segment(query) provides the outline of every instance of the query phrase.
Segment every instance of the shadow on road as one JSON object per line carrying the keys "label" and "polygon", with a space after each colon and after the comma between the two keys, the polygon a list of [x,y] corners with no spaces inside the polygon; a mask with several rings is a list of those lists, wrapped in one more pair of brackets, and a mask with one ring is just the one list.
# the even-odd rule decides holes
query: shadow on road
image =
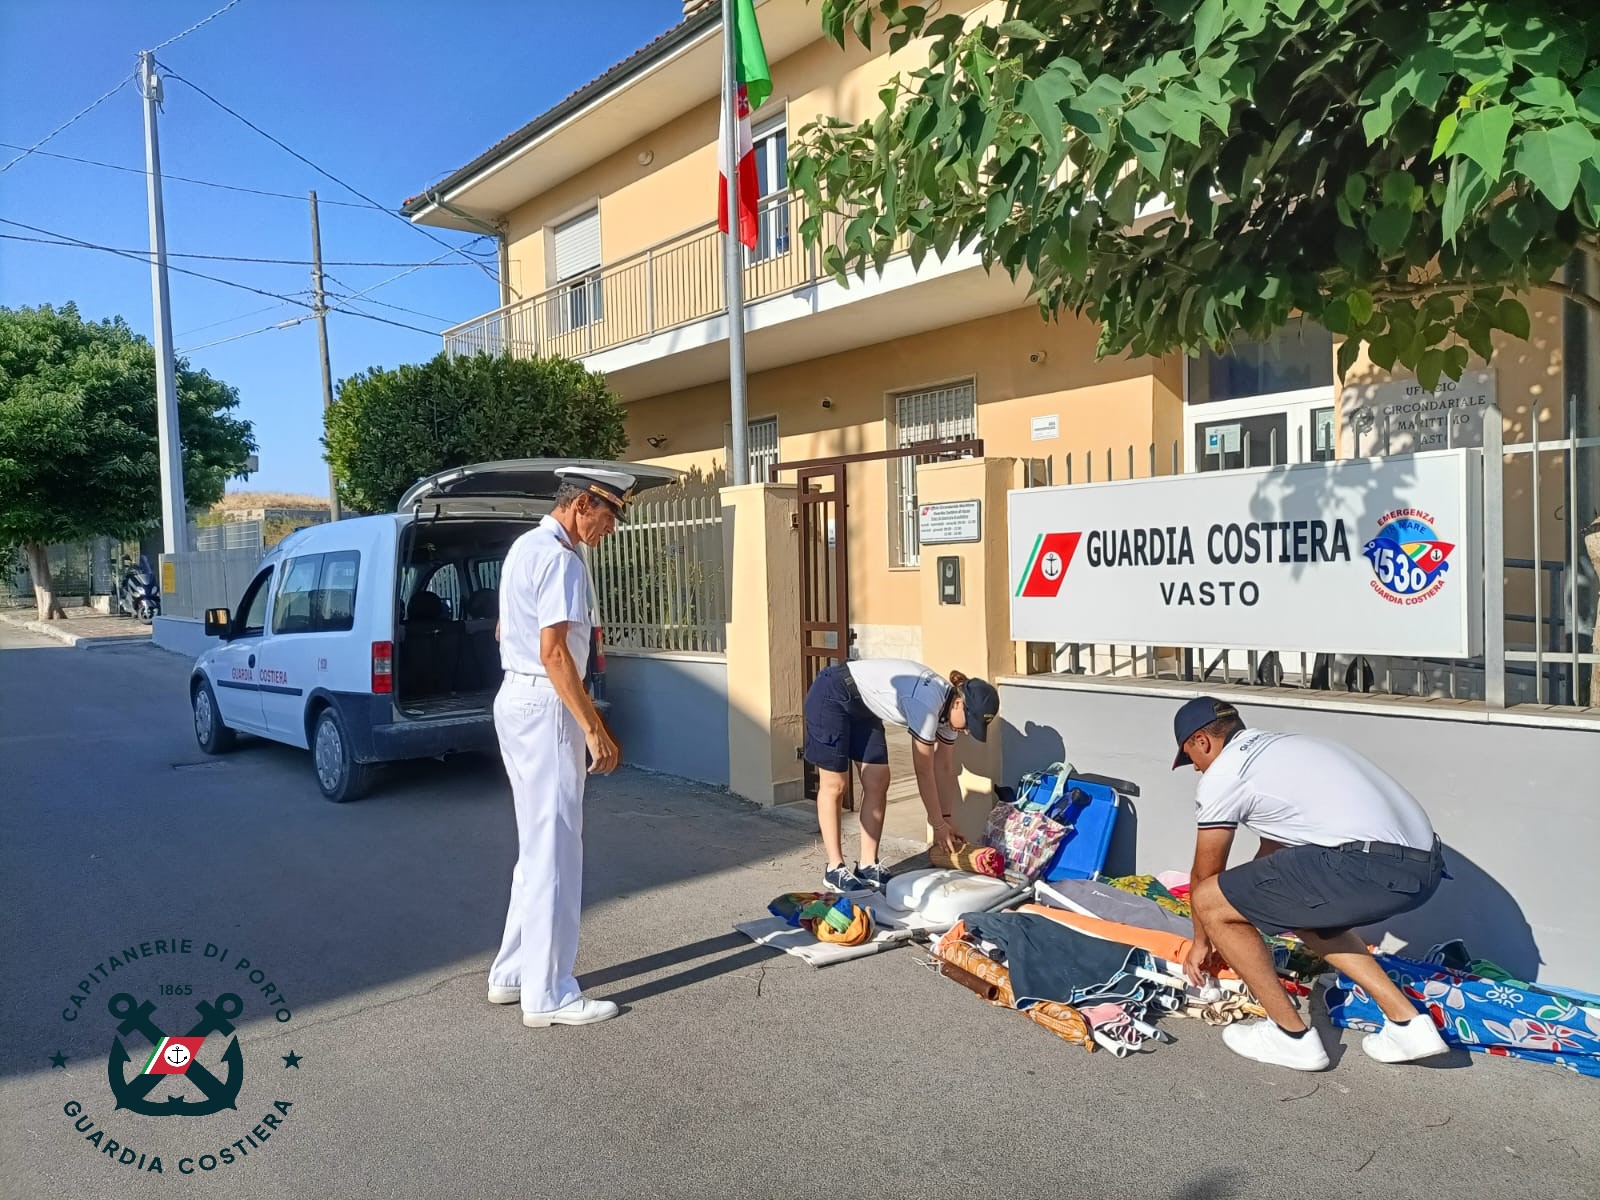
{"label": "shadow on road", "polygon": [[[106,1053],[106,1021],[63,1022],[68,994],[112,954],[160,936],[226,945],[268,968],[292,1009],[375,992],[447,970],[487,969],[500,939],[516,846],[514,818],[502,765],[491,755],[386,768],[368,799],[340,806],[321,799],[307,752],[247,738],[231,754],[207,758],[194,744],[186,688],[189,662],[152,648],[103,649],[93,653],[31,647],[0,650],[0,747],[11,801],[0,812],[0,875],[6,882],[5,992],[15,1034],[0,1054],[0,1074],[37,1071],[43,1041],[79,1055]],[[585,820],[585,906],[592,909],[698,877],[767,862],[813,839],[810,828],[762,818],[745,803],[663,776],[625,770],[590,783]],[[588,985],[623,981],[681,964],[698,964],[660,980],[644,980],[612,998],[635,1002],[770,958],[732,933],[588,972]],[[99,981],[87,1004],[103,1007],[117,988]]]}

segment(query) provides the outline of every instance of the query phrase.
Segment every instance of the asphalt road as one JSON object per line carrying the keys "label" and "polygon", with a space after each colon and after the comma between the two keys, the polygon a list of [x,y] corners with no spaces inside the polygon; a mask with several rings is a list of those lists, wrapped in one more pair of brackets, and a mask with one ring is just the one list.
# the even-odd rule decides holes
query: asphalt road
{"label": "asphalt road", "polygon": [[[185,662],[151,647],[71,650],[30,634],[0,628],[0,972],[7,1035],[0,1046],[0,1195],[11,1198],[226,1194],[230,1197],[1005,1197],[1272,1198],[1297,1194],[1593,1197],[1600,1085],[1549,1067],[1459,1055],[1435,1067],[1385,1067],[1367,1060],[1351,1035],[1325,1029],[1337,1065],[1316,1077],[1263,1068],[1230,1055],[1216,1030],[1169,1019],[1179,1043],[1122,1061],[1067,1045],[927,971],[916,948],[820,970],[758,950],[729,931],[780,891],[813,886],[819,857],[811,828],[663,778],[628,771],[593,785],[587,808],[586,908],[580,968],[588,988],[625,1006],[621,1019],[588,1029],[523,1030],[514,1011],[484,1003],[485,971],[498,941],[515,844],[509,798],[496,762],[426,763],[391,772],[369,800],[338,807],[319,798],[304,753],[256,742],[209,761],[196,750],[188,720]],[[241,996],[237,1059],[220,1059],[221,1032],[199,1051],[212,1083],[159,1087],[117,1112],[110,1067],[114,1039],[136,1060],[151,1053],[148,1034],[187,1034],[226,993]],[[237,1104],[208,1115],[138,1113],[177,1094],[190,1106],[212,1093]],[[118,1039],[117,996],[134,1027]]]}

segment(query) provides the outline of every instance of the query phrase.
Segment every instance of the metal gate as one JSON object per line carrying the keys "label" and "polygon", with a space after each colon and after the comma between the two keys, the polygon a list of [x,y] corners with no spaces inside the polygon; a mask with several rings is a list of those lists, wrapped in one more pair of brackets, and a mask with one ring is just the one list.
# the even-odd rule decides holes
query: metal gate
{"label": "metal gate", "polygon": [[[801,601],[800,614],[802,684],[803,694],[826,666],[847,662],[851,637],[848,606],[847,503],[845,463],[839,462],[805,468],[797,472]],[[816,770],[807,762],[804,767],[806,797],[814,800],[817,788]],[[853,808],[853,791],[847,786],[845,808]]]}

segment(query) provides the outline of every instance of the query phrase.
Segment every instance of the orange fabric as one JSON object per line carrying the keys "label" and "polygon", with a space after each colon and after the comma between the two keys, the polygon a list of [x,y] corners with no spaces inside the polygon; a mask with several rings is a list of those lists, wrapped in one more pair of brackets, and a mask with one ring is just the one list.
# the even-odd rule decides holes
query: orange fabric
{"label": "orange fabric", "polygon": [[[1035,904],[1024,904],[1019,911],[1043,916],[1088,934],[1146,950],[1157,957],[1180,965],[1185,961],[1193,947],[1192,939],[1160,930],[1152,930],[1102,919],[1072,911]],[[1220,978],[1238,978],[1230,969],[1223,967],[1211,973]],[[1212,963],[1220,967],[1222,961],[1213,956]]]}

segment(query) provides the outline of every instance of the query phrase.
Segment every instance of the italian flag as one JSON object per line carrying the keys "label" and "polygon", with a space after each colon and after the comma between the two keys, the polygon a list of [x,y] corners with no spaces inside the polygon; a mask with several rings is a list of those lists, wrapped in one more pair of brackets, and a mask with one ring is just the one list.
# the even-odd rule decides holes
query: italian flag
{"label": "italian flag", "polygon": [[754,248],[757,242],[759,193],[752,138],[751,112],[765,101],[772,91],[771,76],[754,11],[754,0],[733,0],[733,43],[735,55],[736,114],[723,114],[719,139],[719,228],[724,233],[729,232],[728,180],[725,171],[727,138],[731,126],[736,126],[738,161],[738,239],[748,248]]}
{"label": "italian flag", "polygon": [[185,1074],[204,1041],[204,1037],[163,1037],[156,1043],[140,1074],[162,1075]]}

